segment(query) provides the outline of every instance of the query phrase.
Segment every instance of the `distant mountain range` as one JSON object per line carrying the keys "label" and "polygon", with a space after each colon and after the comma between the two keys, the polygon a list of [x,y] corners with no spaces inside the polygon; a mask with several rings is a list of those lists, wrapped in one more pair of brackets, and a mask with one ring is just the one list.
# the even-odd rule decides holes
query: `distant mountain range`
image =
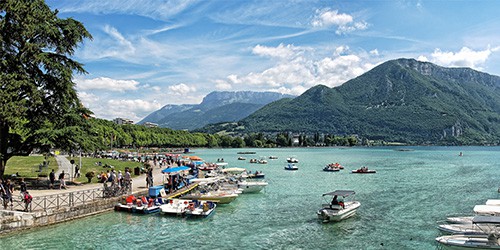
{"label": "distant mountain range", "polygon": [[253,113],[265,105],[283,98],[292,98],[296,96],[282,94],[274,92],[262,92],[242,91],[238,92],[216,91],[207,95],[200,104],[188,105],[167,105],[149,115],[139,122],[138,125],[147,122],[157,123],[161,127],[166,127],[178,130],[191,130],[199,128],[211,123],[230,122],[238,121]]}
{"label": "distant mountain range", "polygon": [[364,138],[375,140],[395,141],[419,144],[500,144],[500,77],[476,71],[469,68],[444,68],[428,62],[421,62],[411,59],[398,59],[383,63],[362,75],[345,83],[339,87],[331,88],[321,85],[315,86],[294,99],[283,99],[266,105],[234,125],[222,124],[206,127],[207,133],[222,130],[245,133],[252,132],[267,132],[326,133],[339,135],[354,134]]}

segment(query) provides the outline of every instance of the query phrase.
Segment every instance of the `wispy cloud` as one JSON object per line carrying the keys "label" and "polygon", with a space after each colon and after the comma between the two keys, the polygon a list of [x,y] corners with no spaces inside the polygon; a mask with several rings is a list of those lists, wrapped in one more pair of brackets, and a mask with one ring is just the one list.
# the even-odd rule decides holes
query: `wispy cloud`
{"label": "wispy cloud", "polygon": [[75,83],[76,83],[79,90],[105,90],[113,92],[121,92],[133,90],[137,90],[138,88],[139,82],[132,80],[118,80],[105,77],[99,77],[97,78],[90,79],[78,78],[74,79]]}
{"label": "wispy cloud", "polygon": [[199,1],[189,0],[168,0],[164,1],[148,0],[108,0],[104,1],[100,0],[74,0],[70,1],[64,1],[59,9],[62,13],[67,12],[103,14],[122,14],[143,16],[158,20],[168,20],[173,16],[185,10]]}

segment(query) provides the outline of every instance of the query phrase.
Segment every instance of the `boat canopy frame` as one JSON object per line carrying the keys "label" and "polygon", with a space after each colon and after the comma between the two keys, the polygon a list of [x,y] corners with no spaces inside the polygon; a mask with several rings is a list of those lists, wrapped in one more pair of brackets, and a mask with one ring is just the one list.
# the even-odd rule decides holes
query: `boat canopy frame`
{"label": "boat canopy frame", "polygon": [[355,194],[355,191],[351,190],[335,190],[335,191],[327,193],[325,193],[321,196],[335,196],[335,195],[344,197],[344,198]]}

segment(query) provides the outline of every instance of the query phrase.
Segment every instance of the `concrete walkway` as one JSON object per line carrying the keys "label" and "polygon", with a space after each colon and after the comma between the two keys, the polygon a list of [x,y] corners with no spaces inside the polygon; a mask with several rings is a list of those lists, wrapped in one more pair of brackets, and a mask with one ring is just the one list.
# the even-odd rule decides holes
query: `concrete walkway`
{"label": "concrete walkway", "polygon": [[[86,184],[75,186],[71,185],[67,185],[67,189],[56,189],[34,190],[28,190],[33,197],[57,194],[66,193],[84,190],[94,189],[103,187],[103,183],[94,183],[90,184]],[[72,165],[66,156],[57,155],[55,157],[59,167],[56,173],[56,179],[58,178],[59,174],[64,170],[66,177],[70,174],[74,174],[74,170],[71,172]],[[132,181],[132,192],[142,191],[147,190],[146,179],[146,173],[141,175],[133,178]],[[159,185],[163,184],[163,175],[161,172],[162,169],[157,166],[153,166],[153,177],[154,185]],[[69,178],[65,178],[68,183]]]}

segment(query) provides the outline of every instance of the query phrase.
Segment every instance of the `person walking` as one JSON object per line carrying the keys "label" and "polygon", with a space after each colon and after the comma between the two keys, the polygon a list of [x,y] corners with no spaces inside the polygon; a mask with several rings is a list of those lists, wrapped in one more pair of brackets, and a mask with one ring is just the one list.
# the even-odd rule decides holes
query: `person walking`
{"label": "person walking", "polygon": [[66,186],[64,178],[65,176],[64,170],[60,173],[59,177],[60,185],[60,189],[62,189],[62,188],[66,189]]}
{"label": "person walking", "polygon": [[49,185],[49,189],[52,189],[56,187],[54,187],[55,183],[55,173],[53,168],[49,175],[49,179],[50,183]]}

